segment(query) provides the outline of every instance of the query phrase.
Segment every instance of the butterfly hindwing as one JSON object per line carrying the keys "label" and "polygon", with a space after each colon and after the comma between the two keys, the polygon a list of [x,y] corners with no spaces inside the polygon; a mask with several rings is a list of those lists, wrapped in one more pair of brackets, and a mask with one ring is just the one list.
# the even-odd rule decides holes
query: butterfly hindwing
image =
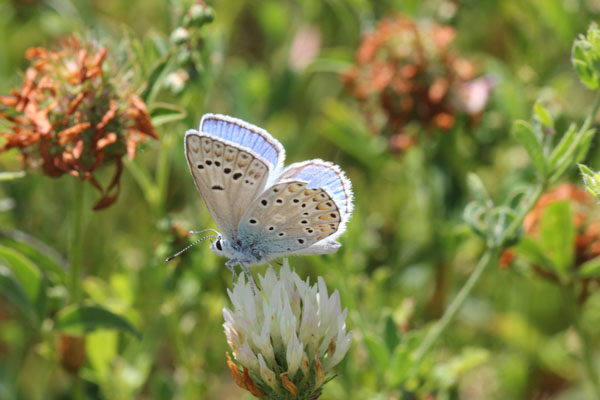
{"label": "butterfly hindwing", "polygon": [[338,229],[342,220],[340,212],[332,198],[321,188],[308,188],[306,182],[296,181],[291,181],[277,184],[269,188],[256,199],[241,219],[238,232],[240,240],[245,243],[254,243],[270,258],[275,255],[298,252],[334,234]]}
{"label": "butterfly hindwing", "polygon": [[197,188],[205,202],[214,221],[223,234],[230,238],[235,236],[240,219],[254,199],[263,191],[269,177],[269,169],[265,163],[250,152],[241,149],[236,145],[203,133],[187,131],[185,141],[185,147],[186,157]]}
{"label": "butterfly hindwing", "polygon": [[319,188],[323,189],[326,193],[333,201],[340,214],[341,220],[338,228],[335,233],[334,238],[338,236],[345,230],[345,226],[351,215],[353,210],[353,196],[351,182],[346,177],[342,170],[335,164],[318,159],[293,164],[285,169],[278,179],[279,183],[291,180],[306,182],[306,188],[310,189]]}

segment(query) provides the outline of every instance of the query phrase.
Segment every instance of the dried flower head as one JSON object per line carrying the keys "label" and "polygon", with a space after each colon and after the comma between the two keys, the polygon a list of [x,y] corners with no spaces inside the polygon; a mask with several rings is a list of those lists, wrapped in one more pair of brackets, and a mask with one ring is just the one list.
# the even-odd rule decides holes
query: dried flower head
{"label": "dried flower head", "polygon": [[[61,42],[57,50],[42,48],[30,48],[25,55],[31,64],[26,70],[21,90],[12,90],[10,95],[0,97],[0,117],[9,123],[10,131],[0,133],[5,143],[0,142],[0,152],[15,148],[19,149],[26,165],[35,167],[40,165],[45,174],[51,177],[58,177],[67,173],[89,182],[103,194],[93,209],[106,208],[118,198],[120,177],[122,170],[122,158],[126,153],[133,159],[138,143],[147,137],[158,138],[144,103],[135,93],[136,88],[132,80],[135,74],[118,63],[110,54],[107,48],[92,40],[80,40],[74,37],[69,37]],[[94,175],[95,170],[106,164],[115,164],[115,171],[110,182],[104,188]]]}
{"label": "dried flower head", "polygon": [[[455,116],[458,111],[482,110],[481,104],[474,105],[471,94],[471,86],[464,85],[475,76],[475,69],[471,63],[460,57],[449,48],[456,34],[452,27],[441,25],[420,23],[403,16],[381,20],[374,31],[365,36],[356,53],[356,64],[342,75],[342,79],[348,91],[361,102],[366,114],[366,120],[373,132],[384,132],[390,136],[390,151],[401,152],[414,142],[398,136],[405,135],[405,126],[412,121],[417,121],[428,130],[435,128],[448,131],[455,125]],[[486,97],[477,92],[477,100]],[[465,97],[469,100],[468,106],[463,105]],[[472,88],[481,89],[482,84]]]}
{"label": "dried flower head", "polygon": [[319,276],[317,284],[311,286],[308,280],[302,281],[296,273],[291,271],[286,258],[278,276],[272,268],[259,278],[262,289],[262,296],[253,293],[251,284],[246,282],[244,274],[240,276],[232,291],[228,291],[234,309],[223,308],[225,334],[236,362],[228,358],[228,365],[235,381],[239,386],[248,390],[256,397],[271,399],[317,399],[332,368],[341,361],[348,350],[352,341],[353,332],[346,333],[345,322],[348,309],[341,310],[340,297],[337,290],[329,297],[324,280]]}

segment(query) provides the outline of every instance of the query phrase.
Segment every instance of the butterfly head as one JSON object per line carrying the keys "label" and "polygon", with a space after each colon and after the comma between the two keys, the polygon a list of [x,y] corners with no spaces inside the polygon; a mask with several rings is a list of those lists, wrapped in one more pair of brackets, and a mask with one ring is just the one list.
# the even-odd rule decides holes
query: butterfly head
{"label": "butterfly head", "polygon": [[210,248],[215,254],[229,258],[234,258],[236,255],[236,250],[230,243],[230,241],[226,240],[222,235],[218,235],[215,240],[211,243]]}
{"label": "butterfly head", "polygon": [[224,252],[224,248],[223,246],[224,242],[223,238],[219,235],[216,240],[211,243],[210,247],[212,251],[218,255],[222,255],[221,256],[225,255]]}

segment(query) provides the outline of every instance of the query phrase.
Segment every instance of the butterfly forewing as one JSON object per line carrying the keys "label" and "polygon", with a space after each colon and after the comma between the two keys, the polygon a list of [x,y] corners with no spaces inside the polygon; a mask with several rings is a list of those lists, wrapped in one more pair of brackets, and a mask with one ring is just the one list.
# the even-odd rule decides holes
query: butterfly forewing
{"label": "butterfly forewing", "polygon": [[269,188],[255,200],[241,219],[239,227],[239,238],[245,243],[254,243],[268,255],[298,252],[334,234],[338,229],[341,222],[341,216],[338,208],[332,198],[321,188],[307,188],[307,182],[291,181],[277,184]]}
{"label": "butterfly forewing", "polygon": [[266,164],[270,172],[278,174],[284,164],[285,152],[281,143],[271,136],[268,132],[263,129],[236,118],[223,115],[213,114],[204,115],[200,124],[200,131],[215,138],[229,142],[242,149],[247,151],[255,156]]}
{"label": "butterfly forewing", "polygon": [[229,238],[236,236],[238,224],[242,216],[254,199],[263,191],[269,176],[269,170],[264,161],[260,160],[249,152],[227,142],[205,134],[191,131],[186,134],[186,157],[197,188],[205,202],[214,221],[223,234]]}

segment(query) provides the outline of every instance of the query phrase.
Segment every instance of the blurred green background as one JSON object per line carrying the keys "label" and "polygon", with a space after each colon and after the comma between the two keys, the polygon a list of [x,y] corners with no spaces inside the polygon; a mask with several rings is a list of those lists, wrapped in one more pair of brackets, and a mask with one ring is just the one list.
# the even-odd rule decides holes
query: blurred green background
{"label": "blurred green background", "polygon": [[[356,332],[353,346],[337,370],[338,376],[326,386],[322,399],[585,399],[591,396],[583,367],[576,360],[582,347],[572,329],[570,301],[560,287],[523,269],[494,267],[487,272],[415,380],[401,381],[408,362],[406,354],[423,335],[423,329],[438,318],[477,262],[483,243],[462,221],[462,212],[469,199],[466,188],[467,172],[477,172],[494,198],[503,198],[516,187],[527,186],[534,174],[526,154],[509,133],[513,119],[529,118],[533,104],[540,97],[552,112],[558,131],[584,118],[593,96],[578,81],[570,62],[572,41],[600,14],[599,0],[443,0],[299,0],[213,1],[214,21],[199,28],[194,48],[174,52],[195,58],[183,86],[163,84],[155,98],[181,108],[187,115],[156,127],[161,140],[145,142],[124,170],[118,202],[104,211],[90,210],[99,195],[85,183],[82,241],[85,298],[127,318],[142,334],[142,339],[114,330],[98,330],[85,336],[86,360],[75,374],[66,369],[59,334],[53,328],[53,317],[70,301],[67,286],[51,274],[45,275],[46,315],[36,327],[0,296],[0,399],[69,399],[83,394],[88,399],[210,399],[251,398],[234,384],[226,365],[222,310],[229,302],[225,289],[231,286],[231,274],[203,242],[168,265],[162,260],[192,241],[182,231],[215,227],[194,186],[183,155],[184,130],[197,127],[203,113],[214,112],[238,117],[265,128],[285,145],[288,163],[319,157],[340,164],[354,184],[356,209],[335,255],[291,258],[290,262],[301,277],[323,276],[329,288],[340,290],[343,306],[349,307],[348,327]],[[341,75],[352,67],[361,40],[381,19],[400,14],[419,21],[453,26],[457,35],[450,47],[476,67],[475,77],[492,76],[495,82],[485,109],[474,117],[457,111],[452,129],[427,128],[417,119],[406,124],[417,143],[399,154],[389,150],[387,135],[370,130],[362,104],[345,88]],[[168,40],[192,1],[132,1],[0,0],[0,95],[20,86],[27,61],[23,55],[30,46],[52,47],[59,39],[76,31],[116,45],[126,37],[138,42],[143,56],[135,55],[145,80],[159,59],[176,45]],[[2,246],[20,250],[35,264],[59,264],[68,257],[74,185],[81,184],[68,175],[54,180],[33,169],[24,178],[0,182]],[[597,355],[600,345],[600,295],[593,290],[581,310]],[[16,150],[0,154],[0,172],[22,169]],[[593,143],[588,165],[599,166],[599,147]],[[294,42],[303,38],[314,51],[296,49]],[[38,241],[52,248],[58,255],[31,250],[39,247]],[[178,69],[177,62],[167,67],[172,73]],[[99,175],[110,180],[110,170]],[[153,181],[144,187],[143,176]],[[575,170],[570,179],[580,181]]]}

